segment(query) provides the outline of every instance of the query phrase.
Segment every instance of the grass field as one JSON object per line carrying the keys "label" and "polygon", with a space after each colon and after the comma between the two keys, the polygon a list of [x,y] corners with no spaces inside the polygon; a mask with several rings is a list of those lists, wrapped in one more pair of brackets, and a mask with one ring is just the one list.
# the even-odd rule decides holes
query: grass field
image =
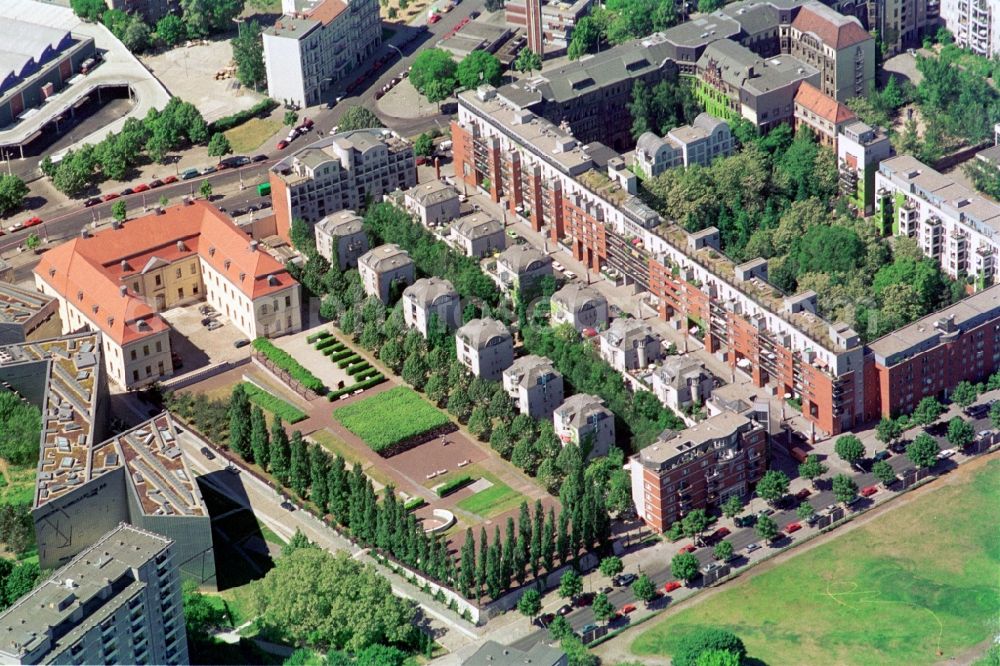
{"label": "grass field", "polygon": [[268,119],[253,118],[242,124],[225,132],[234,153],[238,154],[252,152],[258,149],[264,142],[281,129],[281,125],[276,121]]}
{"label": "grass field", "polygon": [[306,415],[303,411],[279,397],[248,382],[242,382],[250,401],[264,410],[272,413],[288,423],[296,423],[305,419]]}
{"label": "grass field", "polygon": [[0,486],[0,504],[32,503],[34,498],[36,466],[7,466],[7,475]]}
{"label": "grass field", "polygon": [[722,626],[742,637],[750,655],[770,664],[928,664],[946,661],[985,641],[998,631],[1000,543],[995,530],[1000,521],[1000,460],[993,460],[972,470],[962,469],[945,486],[932,490],[848,533],[761,574],[738,581],[706,601],[695,604],[640,633],[630,646],[636,655],[669,655],[680,636],[700,625]]}
{"label": "grass field", "polygon": [[490,479],[493,485],[486,489],[457,502],[457,507],[485,518],[489,518],[515,508],[526,498],[522,495],[496,479]]}
{"label": "grass field", "polygon": [[333,414],[346,428],[359,437],[376,452],[381,452],[405,440],[446,424],[450,421],[445,414],[426,401],[411,388],[400,386],[348,405],[333,410]]}

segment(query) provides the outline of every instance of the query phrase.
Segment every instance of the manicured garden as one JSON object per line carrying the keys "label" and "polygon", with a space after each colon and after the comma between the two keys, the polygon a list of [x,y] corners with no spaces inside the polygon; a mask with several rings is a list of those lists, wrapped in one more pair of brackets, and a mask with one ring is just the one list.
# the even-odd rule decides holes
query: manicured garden
{"label": "manicured garden", "polygon": [[995,526],[1000,524],[1000,459],[956,471],[946,486],[936,488],[850,532],[759,575],[735,581],[727,589],[650,627],[633,641],[630,648],[637,656],[668,656],[684,634],[699,626],[718,626],[736,633],[745,643],[749,653],[767,663],[914,664],[938,663],[957,657],[994,636],[1000,608],[1000,585],[997,578],[1000,556]]}
{"label": "manicured garden", "polygon": [[252,344],[253,348],[280,369],[288,373],[291,377],[305,388],[315,392],[320,392],[324,387],[322,381],[320,380],[285,351],[277,347],[269,340],[265,338],[256,338]]}
{"label": "manicured garden", "polygon": [[295,423],[306,419],[306,414],[293,405],[262,389],[248,382],[243,382],[244,388],[251,402],[289,423]]}
{"label": "manicured garden", "polygon": [[331,402],[346,395],[373,387],[385,381],[385,377],[366,360],[326,330],[322,330],[310,335],[305,340],[336,364],[338,368],[345,371],[353,380],[350,384],[331,391],[326,395]]}
{"label": "manicured garden", "polygon": [[461,509],[485,518],[489,518],[498,515],[515,508],[527,498],[505,484],[495,479],[491,479],[493,485],[457,502],[457,507]]}
{"label": "manicured garden", "polygon": [[445,414],[431,405],[409,387],[397,387],[333,410],[334,417],[376,452],[381,453],[404,441],[449,424],[449,420]]}

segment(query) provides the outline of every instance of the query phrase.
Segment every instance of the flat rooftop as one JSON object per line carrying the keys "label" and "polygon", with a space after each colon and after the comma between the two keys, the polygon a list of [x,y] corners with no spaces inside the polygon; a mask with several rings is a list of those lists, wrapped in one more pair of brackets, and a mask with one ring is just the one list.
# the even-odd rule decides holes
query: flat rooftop
{"label": "flat rooftop", "polygon": [[695,47],[704,46],[716,40],[735,37],[739,35],[741,27],[737,21],[727,16],[719,14],[701,15],[689,21],[683,22],[664,31],[653,35],[650,39],[658,41],[666,41],[678,46],[689,47]]}
{"label": "flat rooftop", "polygon": [[[723,411],[689,428],[678,431],[665,431],[656,442],[639,451],[640,461],[662,466],[672,462],[677,458],[692,454],[695,458],[707,450],[706,446],[717,440],[730,437],[739,429],[751,423],[747,417],[728,411]],[[687,460],[679,460],[676,462],[687,462]]]}
{"label": "flat rooftop", "polygon": [[34,290],[25,289],[12,284],[0,282],[0,324],[23,324],[29,321],[54,299]]}
{"label": "flat rooftop", "polygon": [[[79,554],[0,615],[0,655],[24,656],[52,638],[51,648],[46,654],[63,651],[91,629],[109,617],[128,600],[146,586],[135,578],[135,571],[152,560],[172,544],[169,539],[123,523]],[[105,598],[109,592],[114,596],[110,599]]]}

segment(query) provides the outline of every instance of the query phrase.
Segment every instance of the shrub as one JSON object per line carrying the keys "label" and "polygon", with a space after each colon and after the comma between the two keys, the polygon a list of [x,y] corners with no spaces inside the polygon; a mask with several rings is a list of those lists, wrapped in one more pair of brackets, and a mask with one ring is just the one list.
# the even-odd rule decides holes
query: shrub
{"label": "shrub", "polygon": [[284,421],[291,423],[295,423],[306,419],[306,414],[293,405],[254,385],[247,382],[243,382],[244,388],[251,402],[279,417]]}
{"label": "shrub", "polygon": [[264,115],[269,113],[280,104],[276,101],[267,97],[248,109],[236,113],[219,119],[212,123],[209,127],[209,135],[219,132],[223,132],[240,125],[255,117]]}
{"label": "shrub", "polygon": [[356,377],[360,373],[365,372],[373,367],[367,361],[351,366],[347,368],[347,372],[351,375]]}
{"label": "shrub", "polygon": [[439,497],[444,497],[454,492],[471,483],[473,480],[471,476],[466,475],[452,479],[437,487],[435,491]]}
{"label": "shrub", "polygon": [[336,338],[331,337],[327,337],[322,339],[315,343],[315,348],[318,350],[323,350],[332,347],[336,347],[341,344]]}
{"label": "shrub", "polygon": [[429,404],[409,387],[400,386],[349,405],[334,409],[334,417],[376,452],[383,452],[399,443],[450,423],[446,415]]}
{"label": "shrub", "polygon": [[329,331],[325,330],[322,330],[309,335],[306,337],[306,341],[311,344],[319,340],[325,339],[333,337]]}
{"label": "shrub", "polygon": [[328,400],[333,401],[339,399],[342,395],[346,395],[360,389],[363,390],[373,387],[385,381],[385,377],[381,374],[377,374],[363,381],[359,381],[352,385],[338,390],[333,391],[328,394]]}
{"label": "shrub", "polygon": [[344,369],[349,365],[358,361],[362,359],[357,353],[353,353],[348,356],[336,362],[339,369]]}
{"label": "shrub", "polygon": [[417,509],[426,505],[426,501],[420,497],[415,497],[406,501],[403,507],[405,511],[411,511]]}
{"label": "shrub", "polygon": [[290,376],[306,388],[315,392],[321,392],[324,387],[323,383],[308,370],[297,362],[291,355],[275,346],[270,340],[258,337],[252,343],[254,349],[262,354],[282,370],[288,372]]}
{"label": "shrub", "polygon": [[355,353],[352,350],[348,349],[338,351],[332,352],[331,351],[330,356],[331,361],[338,362],[349,357]]}

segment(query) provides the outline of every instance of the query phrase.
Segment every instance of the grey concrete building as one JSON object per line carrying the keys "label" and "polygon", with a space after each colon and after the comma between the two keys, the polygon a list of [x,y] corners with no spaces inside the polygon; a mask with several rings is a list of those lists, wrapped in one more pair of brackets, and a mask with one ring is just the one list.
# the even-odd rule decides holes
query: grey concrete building
{"label": "grey concrete building", "polygon": [[515,244],[503,251],[497,258],[497,276],[501,289],[508,293],[515,293],[534,289],[545,276],[553,276],[552,259],[529,244]]}
{"label": "grey concrete building", "polygon": [[0,616],[0,664],[62,663],[67,664],[190,664],[175,547],[169,538],[122,523],[100,537],[27,595],[16,602]]}
{"label": "grey concrete building", "polygon": [[550,300],[550,319],[553,326],[568,324],[572,326],[578,331],[588,328],[599,330],[603,329],[608,323],[608,304],[606,298],[594,288],[577,282],[570,282],[554,293]]}
{"label": "grey concrete building", "polygon": [[358,268],[366,294],[377,297],[384,303],[389,303],[394,285],[401,290],[415,281],[415,266],[408,253],[395,244],[385,244],[371,250],[360,257],[358,261]]}
{"label": "grey concrete building", "polygon": [[662,138],[651,132],[644,133],[638,137],[634,157],[634,166],[638,167],[646,177],[655,177],[670,168],[690,166],[694,164],[708,166],[715,158],[731,155],[736,147],[728,123],[705,113],[700,113],[691,124],[678,127],[671,130]]}
{"label": "grey concrete building", "polygon": [[703,364],[686,355],[669,357],[652,375],[651,384],[653,392],[664,405],[675,411],[680,411],[695,403],[703,404],[710,398],[714,384],[714,378]]}
{"label": "grey concrete building", "polygon": [[485,642],[472,654],[460,663],[464,666],[524,666],[528,664],[535,666],[567,666],[567,656],[563,651],[541,642],[536,643],[527,651],[504,645],[491,640]]}
{"label": "grey concrete building", "polygon": [[589,446],[588,459],[606,455],[615,441],[614,414],[607,408],[599,397],[587,394],[576,394],[565,400],[553,413],[554,430],[564,444],[571,442],[579,446]]}
{"label": "grey concrete building", "polygon": [[514,399],[521,414],[526,414],[536,419],[547,419],[564,400],[563,375],[557,371],[549,359],[535,355],[529,355],[516,359],[512,365],[503,371],[503,385],[508,394]]}
{"label": "grey concrete building", "polygon": [[483,212],[476,212],[459,218],[450,227],[449,240],[467,256],[481,258],[503,251],[506,247],[506,237],[502,223]]}
{"label": "grey concrete building", "polygon": [[623,372],[644,368],[660,359],[663,353],[661,337],[655,333],[650,325],[640,320],[629,318],[618,318],[600,335],[600,356],[619,372]]}
{"label": "grey concrete building", "polygon": [[404,192],[404,203],[407,209],[417,216],[424,226],[439,226],[458,217],[460,213],[460,205],[459,194],[455,188],[440,180],[433,180],[415,186]]}
{"label": "grey concrete building", "polygon": [[404,320],[407,326],[416,329],[426,338],[431,321],[435,316],[442,330],[455,330],[462,322],[460,297],[450,281],[434,277],[418,279],[402,292]]}
{"label": "grey concrete building", "polygon": [[57,315],[58,305],[57,300],[39,292],[22,288],[0,281],[0,345],[7,345],[22,342],[29,338],[45,323]]}
{"label": "grey concrete building", "polygon": [[359,258],[370,249],[368,237],[363,228],[363,218],[350,210],[345,210],[322,218],[315,226],[315,240],[318,253],[332,263],[335,251],[339,269],[344,270],[356,266]]}
{"label": "grey concrete building", "polygon": [[495,381],[501,381],[503,371],[513,363],[513,338],[504,324],[492,318],[472,319],[457,330],[455,337],[458,360],[476,376]]}

